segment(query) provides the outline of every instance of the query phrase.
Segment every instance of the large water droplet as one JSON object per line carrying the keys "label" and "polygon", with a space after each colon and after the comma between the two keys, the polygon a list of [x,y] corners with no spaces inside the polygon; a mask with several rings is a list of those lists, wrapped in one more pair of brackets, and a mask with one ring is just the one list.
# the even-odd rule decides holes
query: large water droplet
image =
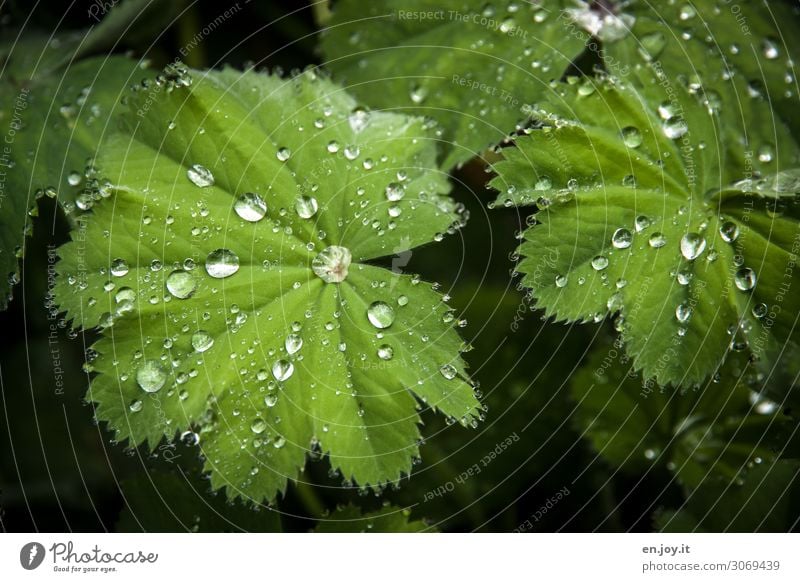
{"label": "large water droplet", "polygon": [[206,257],[205,267],[208,274],[212,277],[221,279],[228,277],[236,273],[239,269],[239,258],[235,253],[227,249],[221,248],[213,251]]}
{"label": "large water droplet", "polygon": [[303,345],[303,340],[301,336],[297,334],[291,334],[286,337],[285,343],[285,349],[289,355],[293,355],[301,349]]}
{"label": "large water droplet", "polygon": [[379,329],[385,329],[391,326],[395,319],[395,313],[393,308],[385,302],[377,301],[369,305],[367,312],[368,319],[373,326]]}
{"label": "large water droplet", "polygon": [[680,242],[680,249],[681,253],[685,259],[692,261],[694,260],[702,254],[706,248],[706,240],[701,234],[689,232],[683,235]]}
{"label": "large water droplet", "polygon": [[306,196],[301,196],[296,200],[295,207],[296,212],[302,219],[308,219],[314,216],[318,209],[318,202],[314,197]]}
{"label": "large water droplet", "polygon": [[252,432],[256,434],[260,434],[264,432],[267,428],[267,422],[257,416],[252,422],[250,427]]}
{"label": "large water droplet", "polygon": [[747,291],[751,290],[755,287],[757,278],[755,273],[751,268],[743,267],[737,271],[734,277],[734,281],[737,288],[743,291]]}
{"label": "large water droplet", "polygon": [[661,232],[657,232],[652,234],[648,240],[649,245],[653,248],[659,248],[663,247],[666,243],[666,238]]}
{"label": "large water droplet", "polygon": [[138,368],[136,374],[136,381],[140,388],[146,392],[153,393],[159,391],[164,385],[167,379],[167,375],[162,365],[156,360],[145,360]]}
{"label": "large water droplet", "polygon": [[197,282],[192,274],[182,269],[178,269],[169,274],[166,280],[166,287],[171,295],[179,299],[184,299],[188,298],[194,293],[197,288]]}
{"label": "large water droplet", "polygon": [[599,271],[603,270],[607,268],[609,263],[608,259],[605,256],[599,255],[594,257],[591,261],[591,265],[594,270]]}
{"label": "large water droplet", "polygon": [[272,372],[275,379],[281,382],[288,380],[293,374],[294,370],[294,366],[292,362],[287,360],[282,359],[275,362],[272,367]]}
{"label": "large water droplet", "polygon": [[207,351],[214,345],[214,338],[207,332],[203,330],[199,330],[192,335],[191,342],[192,345],[195,350],[200,353]]}
{"label": "large water droplet", "polygon": [[405,195],[405,187],[401,184],[396,182],[392,182],[385,188],[385,193],[387,200],[392,201],[398,201],[402,199]]}
{"label": "large water droplet", "polygon": [[638,215],[635,220],[635,229],[637,233],[640,233],[649,227],[652,223],[650,218],[644,215]]}
{"label": "large water droplet", "polygon": [[285,162],[289,160],[291,156],[291,151],[285,147],[281,147],[277,150],[276,155],[277,159],[282,162]]}
{"label": "large water droplet", "polygon": [[327,283],[340,283],[346,279],[352,258],[350,251],[346,247],[331,245],[319,253],[312,261],[312,269],[317,276]]}
{"label": "large water droplet", "polygon": [[199,164],[193,164],[187,171],[187,177],[192,183],[199,187],[208,187],[214,185],[214,177],[211,171],[205,167]]}
{"label": "large water droplet", "polygon": [[446,364],[440,367],[440,372],[445,379],[451,380],[455,378],[457,374],[456,368],[450,364]]}
{"label": "large water droplet", "polygon": [[129,267],[126,261],[122,258],[118,258],[113,260],[111,264],[110,271],[113,276],[120,277],[126,275],[129,271]]}
{"label": "large water droplet", "polygon": [[267,205],[263,198],[256,193],[248,192],[237,198],[234,204],[234,210],[239,217],[249,222],[257,222],[264,218],[267,212]]}
{"label": "large water droplet", "polygon": [[633,236],[631,232],[627,229],[623,228],[619,228],[613,233],[612,238],[612,244],[615,248],[620,249],[624,249],[630,247],[632,243]]}

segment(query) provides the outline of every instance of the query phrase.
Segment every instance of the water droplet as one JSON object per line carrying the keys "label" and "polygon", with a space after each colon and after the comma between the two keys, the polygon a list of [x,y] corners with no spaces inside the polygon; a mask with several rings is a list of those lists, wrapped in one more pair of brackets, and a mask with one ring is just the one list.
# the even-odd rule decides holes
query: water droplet
{"label": "water droplet", "polygon": [[207,332],[203,330],[199,330],[193,334],[191,338],[191,343],[196,352],[202,353],[210,349],[214,344],[214,338]]}
{"label": "water droplet", "polygon": [[141,400],[136,399],[131,402],[129,406],[129,410],[133,413],[138,412],[142,410],[143,404]]}
{"label": "water droplet", "polygon": [[768,306],[764,303],[759,303],[754,305],[752,309],[752,313],[755,318],[760,319],[766,316],[768,312]]}
{"label": "water droplet", "polygon": [[409,96],[412,102],[416,104],[420,104],[424,101],[427,96],[427,89],[421,86],[417,85],[410,90]]}
{"label": "water droplet", "polygon": [[763,55],[769,60],[773,60],[778,58],[780,54],[779,44],[774,40],[770,38],[766,38],[762,40],[761,46]]}
{"label": "water droplet", "polygon": [[450,364],[446,364],[440,367],[440,372],[445,379],[450,380],[455,378],[457,374],[457,369]]}
{"label": "water droplet", "polygon": [[267,407],[270,408],[274,407],[277,404],[278,398],[277,394],[273,393],[269,393],[271,394],[267,394],[264,398],[264,402]]}
{"label": "water droplet", "polygon": [[663,247],[666,243],[666,238],[661,232],[657,232],[652,234],[648,240],[649,245],[653,248],[659,248]]}
{"label": "water droplet", "polygon": [[267,423],[261,417],[256,417],[252,422],[250,427],[252,432],[256,434],[260,434],[264,432],[267,428]]}
{"label": "water droplet", "polygon": [[314,216],[318,209],[318,202],[314,197],[306,196],[301,196],[296,200],[295,207],[296,212],[302,219],[308,219]]}
{"label": "water droplet", "polygon": [[350,251],[345,247],[331,245],[319,253],[312,261],[312,269],[317,276],[327,283],[340,283],[346,279],[352,258]]}
{"label": "water droplet", "polygon": [[680,249],[681,253],[685,259],[692,261],[699,257],[706,250],[706,240],[702,235],[695,233],[685,233],[681,239],[680,244]]}
{"label": "water droplet", "polygon": [[599,255],[594,257],[591,261],[591,265],[594,270],[599,271],[603,270],[607,268],[609,263],[608,259],[605,256]]}
{"label": "water droplet", "polygon": [[387,200],[392,201],[398,201],[402,199],[405,195],[405,187],[401,184],[396,182],[392,182],[385,188],[385,193]]}
{"label": "water droplet", "polygon": [[688,125],[682,117],[678,116],[674,116],[665,121],[662,126],[662,130],[667,137],[674,140],[682,137],[688,132]]}
{"label": "water droplet", "polygon": [[360,133],[366,128],[369,122],[369,114],[364,108],[355,108],[348,118],[348,121],[351,128],[355,133]]}
{"label": "water droplet", "polygon": [[613,233],[612,238],[612,244],[615,248],[620,249],[624,249],[630,247],[632,243],[633,236],[631,232],[627,229],[623,228],[619,228]]}
{"label": "water droplet", "polygon": [[622,138],[625,145],[630,148],[636,148],[640,147],[643,142],[643,138],[642,134],[639,129],[633,126],[628,126],[623,128],[621,132]]}
{"label": "water droplet", "polygon": [[199,187],[208,187],[214,185],[214,177],[210,170],[199,164],[193,164],[187,171],[187,177],[192,183]]}
{"label": "water droplet", "polygon": [[280,147],[276,153],[276,157],[279,161],[284,162],[288,161],[291,156],[291,150],[285,147]]}
{"label": "water droplet", "polygon": [[138,368],[136,374],[136,381],[140,388],[146,392],[151,393],[159,391],[164,385],[167,379],[167,375],[162,365],[156,360],[145,360]]}
{"label": "water droplet", "polygon": [[285,343],[285,349],[289,355],[293,355],[301,349],[303,345],[303,340],[301,336],[297,334],[291,334],[286,337]]}
{"label": "water droplet", "polygon": [[730,221],[726,221],[720,226],[719,231],[721,238],[727,243],[733,243],[738,238],[740,230],[737,224]]}
{"label": "water droplet", "polygon": [[166,279],[166,287],[171,295],[179,299],[184,299],[188,298],[194,293],[197,288],[197,282],[193,275],[185,270],[180,269],[172,272]]}
{"label": "water droplet", "polygon": [[184,432],[180,435],[180,439],[182,443],[186,446],[197,446],[200,441],[200,435],[190,430]]}
{"label": "water droplet", "polygon": [[275,379],[281,382],[288,380],[293,374],[294,370],[294,366],[292,362],[287,360],[282,359],[275,362],[272,367],[272,372]]}
{"label": "water droplet", "polygon": [[692,308],[687,302],[681,302],[676,308],[675,315],[678,322],[683,323],[687,322],[690,318],[692,314]]}
{"label": "water droplet", "polygon": [[236,273],[239,269],[239,258],[235,253],[227,249],[221,248],[213,251],[206,257],[205,268],[207,272],[211,277],[220,279],[228,277]]}
{"label": "water droplet", "polygon": [[385,329],[391,326],[395,319],[394,309],[386,303],[380,301],[376,301],[369,305],[367,312],[367,316],[370,323],[375,327],[379,329]]}
{"label": "water droplet", "polygon": [[638,215],[635,220],[635,229],[637,233],[640,233],[650,226],[652,222],[650,218],[644,215]]}
{"label": "water droplet", "polygon": [[286,441],[287,440],[283,437],[279,435],[274,438],[273,443],[273,447],[277,449],[281,448],[285,445]]}
{"label": "water droplet", "polygon": [[755,273],[751,268],[743,267],[737,271],[734,277],[734,281],[737,288],[743,291],[747,291],[751,290],[755,287],[757,278]]}
{"label": "water droplet", "polygon": [[80,184],[82,180],[82,177],[80,173],[74,171],[70,173],[67,178],[67,181],[70,186],[76,186]]}
{"label": "water droplet", "polygon": [[393,348],[387,344],[383,344],[378,348],[377,353],[378,357],[383,360],[387,361],[392,359],[394,354]]}
{"label": "water droplet", "polygon": [[121,277],[129,273],[129,267],[126,261],[122,258],[118,258],[113,260],[111,264],[110,271],[112,275],[117,277]]}
{"label": "water droplet", "polygon": [[568,278],[567,277],[562,275],[558,275],[555,279],[555,283],[558,288],[562,288],[566,286],[568,282]]}
{"label": "water droplet", "polygon": [[263,219],[267,212],[267,204],[261,196],[255,193],[247,192],[237,198],[234,204],[234,210],[239,217],[249,222],[257,222]]}

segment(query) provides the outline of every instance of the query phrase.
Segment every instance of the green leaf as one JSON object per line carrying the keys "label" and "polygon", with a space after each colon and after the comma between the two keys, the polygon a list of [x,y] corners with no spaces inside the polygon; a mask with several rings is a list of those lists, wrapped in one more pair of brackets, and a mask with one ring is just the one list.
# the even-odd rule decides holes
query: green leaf
{"label": "green leaf", "polygon": [[[722,107],[708,107],[708,95],[674,83],[664,76],[640,69],[632,82],[584,79],[560,86],[536,115],[542,125],[516,140],[516,148],[506,148],[491,185],[501,191],[500,203],[537,204],[536,225],[525,232],[518,268],[538,305],[559,320],[600,320],[609,314],[621,314],[616,323],[638,370],[662,384],[699,384],[720,366],[730,351],[748,350],[758,358],[769,341],[783,342],[793,338],[800,296],[786,291],[800,276],[794,266],[799,231],[796,172],[788,169],[798,165],[798,148],[783,125],[773,122],[766,104],[753,102],[738,114],[725,113],[727,105],[733,108],[739,86],[734,78],[721,98]],[[769,161],[749,155],[744,136],[756,143],[767,132],[778,153]],[[782,193],[770,192],[770,181],[780,181]],[[774,173],[764,183],[751,178]]]}
{"label": "green leaf", "polygon": [[[737,3],[721,3],[716,0],[694,0],[690,2],[655,6],[647,2],[634,2],[624,8],[635,20],[631,35],[620,42],[607,47],[608,61],[629,63],[657,61],[670,78],[682,78],[709,87],[709,83],[731,70],[741,78],[746,89],[741,95],[741,101],[755,100],[768,102],[796,135],[800,128],[796,111],[797,93],[794,64],[800,56],[800,39],[793,33],[800,22],[800,8],[796,3],[761,0]],[[774,155],[774,144],[761,143],[761,155]]]}
{"label": "green leaf", "polygon": [[431,532],[435,530],[428,526],[423,521],[415,520],[410,520],[410,511],[386,505],[380,510],[364,514],[356,507],[349,505],[338,509],[329,515],[321,519],[314,531],[318,533],[412,533]]}
{"label": "green leaf", "polygon": [[800,520],[800,499],[797,485],[800,474],[800,464],[794,461],[780,461],[773,463],[762,463],[753,467],[745,479],[708,479],[689,496],[685,504],[677,511],[663,511],[656,520],[656,528],[663,532],[787,532],[796,531]]}
{"label": "green leaf", "polygon": [[560,0],[546,0],[539,2],[456,0],[432,3],[428,0],[382,0],[366,3],[355,0],[341,0],[334,5],[334,14],[322,34],[321,46],[328,68],[370,107],[428,115],[441,124],[440,138],[445,144],[442,166],[447,169],[462,163],[503,140],[528,118],[528,106],[549,91],[548,83],[561,77],[576,57],[582,53],[589,34],[575,28],[561,9],[573,3]]}
{"label": "green leaf", "polygon": [[686,487],[695,488],[706,480],[722,476],[731,479],[745,473],[748,464],[773,461],[792,424],[774,403],[759,397],[746,386],[747,381],[755,381],[756,373],[748,366],[727,365],[723,373],[694,391],[660,387],[632,372],[621,343],[611,345],[598,345],[589,359],[572,379],[571,392],[576,404],[576,421],[595,449],[607,461],[629,472],[643,472],[656,465],[666,467]]}
{"label": "green leaf", "polygon": [[390,113],[365,113],[341,88],[309,71],[290,80],[253,72],[191,72],[176,66],[165,72],[165,82],[135,92],[123,120],[124,130],[102,145],[97,161],[107,182],[99,187],[113,197],[100,203],[61,253],[57,300],[80,327],[104,327],[91,367],[96,373],[89,396],[121,440],[152,445],[181,431],[196,430],[213,486],[254,500],[271,499],[302,471],[307,453],[325,453],[346,480],[374,488],[401,478],[418,454],[418,410],[423,403],[467,425],[475,423],[479,407],[458,352],[464,347],[454,328],[457,322],[435,287],[407,274],[370,264],[371,259],[407,251],[461,225],[460,207],[449,198],[447,177],[436,169],[434,144],[424,121]]}
{"label": "green leaf", "polygon": [[0,121],[5,142],[0,148],[0,207],[2,226],[2,244],[0,251],[0,307],[5,307],[12,283],[17,281],[18,258],[22,256],[24,236],[30,232],[36,211],[36,200],[44,194],[58,198],[68,212],[76,211],[76,206],[86,208],[93,202],[86,189],[94,179],[92,167],[87,165],[103,135],[111,130],[109,120],[122,94],[142,73],[140,63],[123,57],[100,57],[76,62],[57,74],[35,79],[24,84],[0,81]]}

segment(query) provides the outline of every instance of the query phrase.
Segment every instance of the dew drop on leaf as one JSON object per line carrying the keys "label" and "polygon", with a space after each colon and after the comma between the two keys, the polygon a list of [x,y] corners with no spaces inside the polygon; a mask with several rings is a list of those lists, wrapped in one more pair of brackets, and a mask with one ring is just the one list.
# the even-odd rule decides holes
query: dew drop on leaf
{"label": "dew drop on leaf", "polygon": [[739,228],[737,224],[730,221],[726,221],[720,226],[719,231],[721,237],[726,243],[730,243],[735,242],[739,235]]}
{"label": "dew drop on leaf", "polygon": [[252,422],[250,426],[251,431],[256,434],[260,434],[264,432],[267,427],[267,422],[257,416]]}
{"label": "dew drop on leaf", "polygon": [[206,257],[205,268],[207,272],[211,277],[220,279],[228,277],[236,273],[239,269],[239,258],[235,253],[227,249],[221,248],[213,251]]}
{"label": "dew drop on leaf", "polygon": [[133,413],[138,412],[142,410],[143,404],[141,400],[136,399],[131,402],[129,406],[129,410]]}
{"label": "dew drop on leaf", "polygon": [[623,142],[627,147],[632,148],[638,148],[643,142],[643,137],[639,129],[633,126],[627,126],[621,130]]}
{"label": "dew drop on leaf", "polygon": [[377,353],[378,357],[383,360],[387,361],[392,359],[394,354],[393,348],[387,344],[383,344],[378,348]]}
{"label": "dew drop on leaf", "polygon": [[692,261],[699,257],[706,249],[706,241],[703,236],[697,233],[685,233],[681,239],[680,244],[680,249],[681,253],[685,259]]}
{"label": "dew drop on leaf", "polygon": [[288,148],[284,147],[280,147],[276,153],[276,157],[279,161],[284,162],[288,161],[291,156],[291,152]]}
{"label": "dew drop on leaf", "polygon": [[257,222],[263,219],[267,212],[267,205],[263,198],[256,193],[248,192],[238,197],[234,204],[234,209],[237,215],[244,220],[250,222]]}
{"label": "dew drop on leaf", "polygon": [[281,359],[275,362],[272,367],[272,372],[275,379],[281,382],[288,380],[294,374],[294,365],[290,361]]}
{"label": "dew drop on leaf", "polygon": [[591,261],[591,266],[595,271],[599,271],[603,270],[607,268],[609,263],[608,259],[605,256],[599,255],[594,257]]}
{"label": "dew drop on leaf", "polygon": [[159,391],[166,383],[167,375],[162,365],[156,360],[145,360],[138,368],[136,374],[136,381],[140,388],[146,392],[151,393]]}
{"label": "dew drop on leaf", "polygon": [[663,247],[666,243],[666,238],[661,232],[657,232],[652,234],[648,240],[649,245],[653,248],[659,248]]}
{"label": "dew drop on leaf", "polygon": [[635,229],[637,233],[640,233],[649,227],[652,223],[650,218],[644,215],[638,215],[635,220]]}
{"label": "dew drop on leaf", "polygon": [[208,187],[214,185],[214,177],[211,171],[205,167],[199,164],[193,164],[187,171],[187,177],[192,183],[199,187]]}
{"label": "dew drop on leaf", "polygon": [[272,394],[267,394],[264,398],[264,402],[267,407],[270,408],[274,407],[277,404],[278,398],[277,394],[271,393]]}
{"label": "dew drop on leaf", "polygon": [[734,277],[734,281],[737,288],[743,291],[748,291],[753,289],[756,284],[756,274],[751,268],[743,267],[737,271]]}
{"label": "dew drop on leaf", "polygon": [[681,302],[676,308],[675,312],[676,318],[680,323],[684,323],[688,321],[691,316],[692,312],[691,306],[685,302]]}
{"label": "dew drop on leaf", "polygon": [[295,206],[295,210],[299,217],[304,219],[308,219],[314,216],[318,209],[318,202],[314,197],[306,196],[300,196],[296,201]]}
{"label": "dew drop on leaf", "polygon": [[558,288],[562,288],[566,286],[568,282],[568,278],[566,276],[562,275],[558,275],[555,279],[555,284]]}
{"label": "dew drop on leaf", "polygon": [[350,251],[346,247],[331,245],[319,253],[312,261],[312,269],[317,276],[327,283],[339,283],[343,281],[347,278],[349,268],[352,258]]}
{"label": "dew drop on leaf", "polygon": [[121,258],[117,258],[112,261],[110,271],[112,275],[117,277],[121,277],[129,273],[129,267],[126,261]]}
{"label": "dew drop on leaf", "polygon": [[446,364],[440,367],[440,372],[445,379],[450,380],[454,379],[457,375],[457,371],[455,367],[450,364]]}
{"label": "dew drop on leaf", "polygon": [[185,299],[190,297],[195,291],[197,287],[197,282],[192,274],[182,269],[178,269],[169,274],[166,280],[166,287],[171,295],[179,299]]}
{"label": "dew drop on leaf", "polygon": [[214,338],[207,332],[203,330],[199,330],[193,334],[191,338],[191,343],[196,352],[202,353],[210,349],[214,344]]}
{"label": "dew drop on leaf", "polygon": [[375,301],[367,308],[367,314],[369,322],[376,328],[381,329],[385,329],[391,326],[395,319],[394,309],[383,301]]}
{"label": "dew drop on leaf", "polygon": [[285,340],[285,349],[289,355],[293,355],[301,349],[303,345],[303,340],[301,336],[297,334],[289,334]]}
{"label": "dew drop on leaf", "polygon": [[633,237],[631,232],[627,229],[623,228],[619,228],[613,233],[612,238],[612,244],[615,248],[619,249],[623,249],[627,248],[631,246]]}
{"label": "dew drop on leaf", "polygon": [[688,125],[682,117],[678,116],[674,116],[665,121],[662,126],[662,130],[667,137],[674,140],[682,137],[688,132]]}
{"label": "dew drop on leaf", "polygon": [[768,306],[764,303],[759,303],[754,305],[752,309],[752,313],[755,318],[760,319],[766,316],[768,312]]}
{"label": "dew drop on leaf", "polygon": [[385,188],[385,193],[387,200],[392,201],[398,201],[402,199],[405,195],[405,187],[401,184],[396,182],[392,182]]}

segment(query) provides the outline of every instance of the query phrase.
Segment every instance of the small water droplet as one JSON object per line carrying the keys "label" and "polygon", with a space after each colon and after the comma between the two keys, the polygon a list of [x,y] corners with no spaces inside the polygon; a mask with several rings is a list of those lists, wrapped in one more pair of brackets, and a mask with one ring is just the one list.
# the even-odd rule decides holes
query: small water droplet
{"label": "small water droplet", "polygon": [[291,149],[284,147],[280,147],[276,153],[276,157],[279,161],[284,162],[288,161],[291,156]]}
{"label": "small water droplet", "polygon": [[624,127],[621,132],[623,143],[630,148],[637,148],[641,146],[643,142],[643,137],[639,129],[633,126]]}
{"label": "small water droplet", "polygon": [[607,268],[609,263],[608,259],[605,256],[599,255],[594,257],[591,261],[591,266],[595,271],[599,271],[603,270]]}
{"label": "small water droplet", "polygon": [[129,273],[129,267],[126,261],[122,258],[118,258],[113,260],[111,264],[110,271],[112,275],[117,277],[121,277]]}
{"label": "small water droplet", "polygon": [[378,357],[383,360],[387,361],[392,359],[394,354],[394,350],[391,346],[387,344],[383,344],[378,348],[377,353]]}
{"label": "small water droplet", "polygon": [[640,233],[650,226],[652,222],[650,218],[644,215],[638,215],[635,220],[635,229],[637,233]]}
{"label": "small water droplet", "polygon": [[666,243],[666,238],[663,234],[659,232],[654,232],[648,240],[649,245],[653,248],[659,248],[663,247]]}
{"label": "small water droplet", "polygon": [[558,288],[563,288],[567,285],[568,281],[567,277],[563,275],[558,275],[555,279],[555,283]]}
{"label": "small water droplet", "polygon": [[318,209],[318,202],[314,197],[306,196],[300,196],[296,201],[295,206],[295,210],[298,215],[299,216],[304,219],[308,219],[314,216]]}
{"label": "small water droplet", "polygon": [[398,201],[402,199],[405,195],[405,187],[401,184],[396,182],[392,182],[385,188],[385,193],[387,200],[392,201]]}
{"label": "small water droplet", "polygon": [[440,367],[440,372],[445,379],[450,380],[454,379],[457,374],[457,369],[450,364],[446,364]]}
{"label": "small water droplet", "polygon": [[719,232],[722,239],[727,243],[732,243],[737,240],[740,232],[738,225],[736,223],[729,221],[725,221],[719,228]]}
{"label": "small water droplet", "polygon": [[676,308],[675,312],[676,318],[678,322],[683,323],[687,322],[690,318],[692,314],[692,307],[686,302],[681,302]]}
{"label": "small water droplet", "polygon": [[252,422],[250,426],[251,430],[254,434],[260,434],[264,432],[267,428],[267,423],[261,417],[256,417]]}
{"label": "small water droplet", "polygon": [[303,345],[303,340],[301,336],[297,334],[289,334],[285,341],[285,349],[289,355],[293,355],[301,349]]}
{"label": "small water droplet", "polygon": [[662,129],[665,135],[670,139],[678,139],[684,136],[688,131],[688,125],[682,117],[678,116],[674,116],[663,122]]}
{"label": "small water droplet", "polygon": [[214,344],[214,338],[207,332],[203,330],[198,330],[191,336],[191,343],[196,352],[202,353],[210,349]]}

